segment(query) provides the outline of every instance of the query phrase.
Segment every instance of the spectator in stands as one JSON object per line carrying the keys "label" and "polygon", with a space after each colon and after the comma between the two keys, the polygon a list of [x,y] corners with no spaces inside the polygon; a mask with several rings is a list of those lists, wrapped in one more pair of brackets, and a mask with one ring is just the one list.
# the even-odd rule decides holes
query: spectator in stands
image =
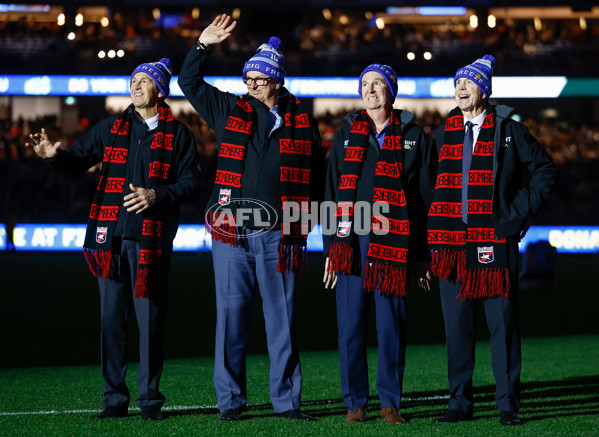
{"label": "spectator in stands", "polygon": [[447,411],[435,422],[458,422],[473,419],[474,319],[476,298],[483,301],[491,338],[492,367],[496,382],[496,403],[502,425],[522,425],[517,413],[520,407],[520,386],[521,354],[518,318],[518,242],[528,228],[530,216],[536,212],[556,182],[557,170],[550,156],[524,125],[510,118],[514,108],[490,105],[488,100],[492,92],[492,75],[495,62],[494,56],[487,55],[471,64],[459,69],[454,78],[456,108],[450,112],[443,128],[438,129],[435,139],[438,161],[437,180],[428,222],[428,239],[432,252],[431,271],[440,278],[440,292],[446,332],[450,397]]}
{"label": "spectator in stands", "polygon": [[40,133],[31,134],[28,145],[53,168],[68,173],[81,173],[102,162],[102,173],[89,216],[84,246],[84,253],[93,274],[98,278],[101,306],[101,352],[105,409],[92,418],[102,419],[128,416],[130,396],[125,380],[128,363],[128,317],[133,303],[140,335],[140,361],[137,380],[139,391],[137,402],[144,420],[163,420],[161,410],[165,397],[158,389],[163,366],[163,346],[166,315],[168,278],[172,245],[179,223],[179,204],[197,193],[197,152],[191,132],[173,118],[171,110],[164,100],[168,97],[172,68],[170,59],[164,58],[157,62],[141,64],[134,69],[130,80],[132,104],[120,115],[107,118],[80,137],[68,150],[60,149],[61,142],[52,142],[43,128]]}

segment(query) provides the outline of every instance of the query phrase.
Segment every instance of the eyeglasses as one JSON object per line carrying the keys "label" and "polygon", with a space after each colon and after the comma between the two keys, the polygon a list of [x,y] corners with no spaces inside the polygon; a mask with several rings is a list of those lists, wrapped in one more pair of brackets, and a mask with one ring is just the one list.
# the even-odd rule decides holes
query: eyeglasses
{"label": "eyeglasses", "polygon": [[242,79],[244,83],[245,84],[250,86],[254,83],[258,86],[264,86],[273,79],[269,77],[263,78],[264,77],[254,78],[244,76]]}

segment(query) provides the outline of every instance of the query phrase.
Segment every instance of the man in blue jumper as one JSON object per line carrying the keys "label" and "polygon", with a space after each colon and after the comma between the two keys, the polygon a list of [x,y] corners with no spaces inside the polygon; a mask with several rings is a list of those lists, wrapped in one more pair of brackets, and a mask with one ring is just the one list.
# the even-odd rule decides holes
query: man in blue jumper
{"label": "man in blue jumper", "polygon": [[294,296],[296,276],[304,271],[306,266],[306,236],[308,229],[297,222],[286,225],[281,220],[283,209],[298,204],[307,208],[311,201],[321,201],[324,161],[318,131],[300,102],[284,88],[285,73],[279,38],[271,37],[243,67],[243,81],[247,87],[247,94],[241,97],[220,90],[206,83],[203,77],[210,46],[221,43],[230,35],[237,24],[224,14],[219,16],[203,31],[185,59],[179,79],[180,88],[201,117],[215,132],[218,143],[218,164],[213,193],[207,209],[206,220],[211,231],[217,307],[214,381],[221,420],[238,420],[247,402],[246,383],[246,352],[257,288],[262,298],[270,366],[270,395],[275,415],[296,420],[314,420],[300,410],[301,374],[295,326]]}

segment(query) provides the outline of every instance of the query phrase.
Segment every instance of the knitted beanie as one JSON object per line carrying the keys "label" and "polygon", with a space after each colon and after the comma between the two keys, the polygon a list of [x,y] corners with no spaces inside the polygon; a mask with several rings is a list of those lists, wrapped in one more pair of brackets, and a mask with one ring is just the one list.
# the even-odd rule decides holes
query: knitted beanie
{"label": "knitted beanie", "polygon": [[244,64],[243,73],[244,77],[247,71],[257,71],[267,75],[283,85],[285,75],[283,54],[279,50],[282,41],[277,37],[273,36],[269,38],[268,42],[261,45],[254,56]]}
{"label": "knitted beanie", "polygon": [[484,95],[488,98],[492,93],[492,79],[493,69],[496,63],[495,58],[491,55],[487,54],[477,60],[473,63],[459,69],[456,73],[454,81],[454,87],[458,78],[463,77],[472,80],[481,90]]}
{"label": "knitted beanie", "polygon": [[362,92],[362,78],[367,72],[372,71],[379,73],[385,80],[392,97],[391,102],[393,104],[398,91],[397,76],[393,68],[387,65],[379,64],[371,64],[364,69],[361,74],[359,80],[359,90],[358,92],[361,96]]}
{"label": "knitted beanie", "polygon": [[142,72],[151,77],[156,84],[158,88],[165,98],[170,94],[170,84],[172,73],[172,64],[169,58],[162,58],[160,61],[152,63],[144,63],[137,66],[131,74],[131,81],[137,72]]}

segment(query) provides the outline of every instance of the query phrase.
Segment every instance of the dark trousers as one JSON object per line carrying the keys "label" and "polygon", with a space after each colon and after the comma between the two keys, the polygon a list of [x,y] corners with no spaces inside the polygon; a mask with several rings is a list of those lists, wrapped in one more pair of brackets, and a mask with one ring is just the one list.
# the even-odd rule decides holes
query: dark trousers
{"label": "dark trousers", "polygon": [[[517,286],[517,275],[510,273],[510,298],[495,297],[485,298],[483,302],[488,326],[491,336],[490,342],[492,359],[492,367],[496,383],[495,397],[497,410],[518,412],[520,401],[521,344],[518,319]],[[475,300],[457,298],[461,284],[440,280],[441,301],[445,324],[448,364],[448,374],[450,394],[448,409],[453,409],[468,414],[473,412],[473,393],[472,378],[475,360],[475,339],[474,334]],[[517,272],[517,245],[510,246],[510,271]]]}
{"label": "dark trousers", "polygon": [[[132,305],[135,312],[139,334],[139,350],[140,358],[137,381],[139,396],[136,402],[141,409],[149,406],[161,408],[165,398],[159,390],[159,382],[163,367],[163,349],[167,302],[167,288],[168,278],[164,276],[162,289],[150,298],[132,298],[139,257],[139,243],[131,240],[123,240],[121,246],[121,256],[112,279],[98,279],[101,303],[101,349],[102,371],[104,379],[104,396],[105,406],[128,407],[130,399],[129,391],[125,383],[125,378],[129,362],[128,353],[128,334],[129,316]],[[165,276],[168,276],[170,257],[166,256]]]}
{"label": "dark trousers", "polygon": [[242,408],[247,404],[246,375],[246,355],[256,294],[258,290],[262,299],[270,367],[270,397],[275,413],[299,408],[302,382],[299,354],[296,336],[294,306],[295,274],[290,273],[282,274],[277,272],[280,231],[266,232],[247,230],[247,247],[233,246],[213,240],[212,251],[216,288],[217,320],[215,340],[215,363],[214,378],[218,407],[221,412],[231,408]]}
{"label": "dark trousers", "polygon": [[377,290],[371,293],[363,289],[364,271],[369,242],[369,235],[360,235],[359,239],[361,255],[362,276],[339,274],[336,293],[341,382],[343,399],[348,409],[364,408],[368,402],[369,388],[366,349],[367,332],[371,301],[374,294],[378,346],[377,389],[382,408],[393,407],[399,410],[401,398],[405,365],[407,306],[406,298],[385,295]]}

